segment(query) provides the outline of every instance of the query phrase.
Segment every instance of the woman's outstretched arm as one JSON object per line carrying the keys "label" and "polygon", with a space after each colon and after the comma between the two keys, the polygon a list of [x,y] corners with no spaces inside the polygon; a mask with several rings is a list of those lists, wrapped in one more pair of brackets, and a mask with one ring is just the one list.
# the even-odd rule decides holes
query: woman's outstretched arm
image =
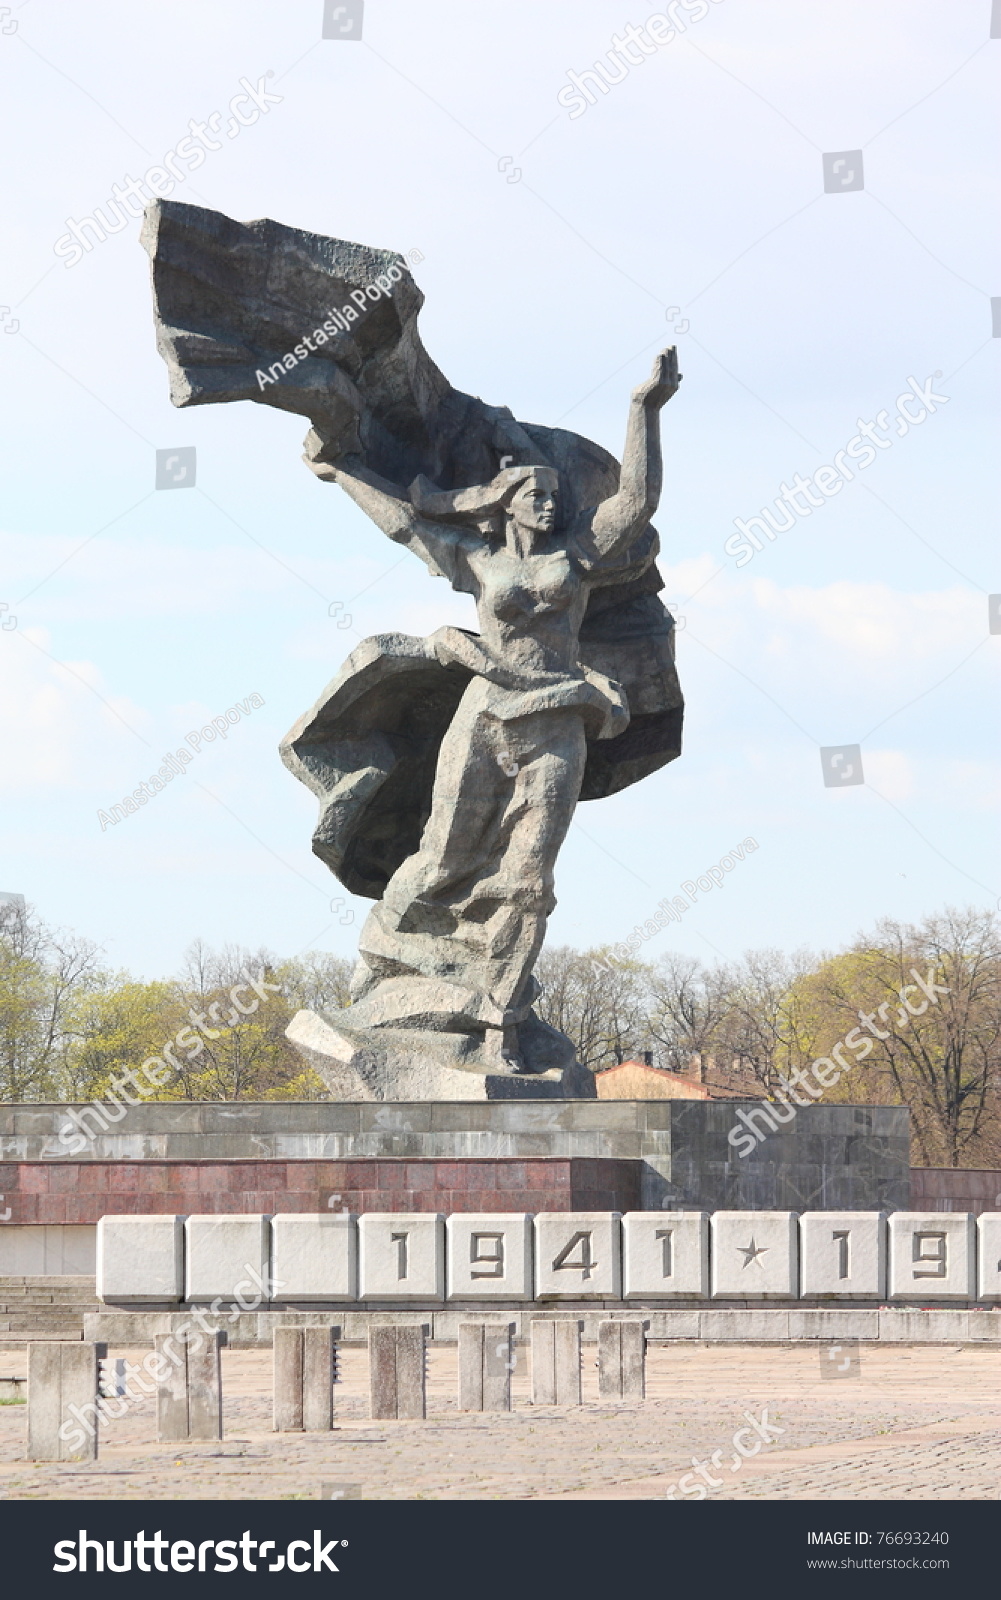
{"label": "woman's outstretched arm", "polygon": [[651,378],[632,393],[618,492],[598,506],[591,523],[590,534],[580,539],[583,546],[591,545],[597,558],[603,560],[622,552],[642,533],[658,506],[662,485],[662,464],[658,412],[677,390],[681,380],[677,367],[677,348],[671,347],[656,358]]}
{"label": "woman's outstretched arm", "polygon": [[406,490],[363,465],[357,456],[344,456],[336,465],[311,459],[308,455],[303,458],[320,479],[337,483],[355,502],[371,521],[395,542],[405,545],[423,561],[434,575],[446,577],[453,587],[466,590],[470,588],[464,557],[467,538],[459,529],[447,527],[422,517],[411,502]]}

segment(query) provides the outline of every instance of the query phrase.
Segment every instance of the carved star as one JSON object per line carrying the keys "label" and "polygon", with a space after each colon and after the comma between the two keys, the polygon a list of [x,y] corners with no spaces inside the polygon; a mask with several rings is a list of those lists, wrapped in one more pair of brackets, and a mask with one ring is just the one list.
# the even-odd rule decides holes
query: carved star
{"label": "carved star", "polygon": [[748,1247],[737,1247],[745,1257],[742,1267],[746,1268],[752,1262],[765,1253],[769,1247],[757,1247],[752,1236]]}

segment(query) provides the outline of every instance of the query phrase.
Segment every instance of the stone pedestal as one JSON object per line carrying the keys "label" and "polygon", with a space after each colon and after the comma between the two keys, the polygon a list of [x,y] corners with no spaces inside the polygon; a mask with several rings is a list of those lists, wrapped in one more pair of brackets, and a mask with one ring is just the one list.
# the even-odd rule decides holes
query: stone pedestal
{"label": "stone pedestal", "polygon": [[638,1319],[614,1318],[598,1323],[598,1355],[599,1395],[603,1398],[628,1399],[645,1399],[645,1369],[646,1337],[644,1321]]}
{"label": "stone pedestal", "polygon": [[423,1325],[383,1324],[372,1326],[369,1331],[370,1409],[372,1418],[400,1418],[423,1419],[426,1415],[426,1331]]}
{"label": "stone pedestal", "polygon": [[291,1042],[322,1079],[336,1101],[483,1101],[534,1099],[565,1100],[597,1098],[593,1074],[578,1065],[534,1073],[486,1071],[472,1054],[467,1065],[456,1065],[454,1035],[390,1028],[356,1031],[337,1026],[335,1017],[304,1010],[296,1014],[286,1031]]}
{"label": "stone pedestal", "polygon": [[199,1333],[188,1341],[171,1334],[155,1335],[155,1349],[160,1362],[157,1385],[157,1438],[160,1442],[190,1440],[219,1440],[223,1437],[220,1351],[226,1340],[226,1332]]}
{"label": "stone pedestal", "polygon": [[459,1374],[458,1405],[460,1410],[481,1412],[511,1411],[511,1375],[514,1367],[513,1344],[513,1323],[492,1323],[460,1322],[457,1329]]}
{"label": "stone pedestal", "polygon": [[274,1427],[276,1431],[331,1431],[333,1424],[334,1340],[331,1326],[283,1327],[275,1329],[273,1352],[273,1405]]}
{"label": "stone pedestal", "polygon": [[99,1363],[107,1350],[104,1344],[54,1341],[28,1343],[28,1377],[27,1458],[36,1461],[92,1461],[97,1459],[99,1419],[98,1401]]}
{"label": "stone pedestal", "polygon": [[537,1318],[531,1323],[531,1377],[533,1405],[579,1406],[582,1402],[581,1381],[581,1321],[575,1318],[557,1319]]}

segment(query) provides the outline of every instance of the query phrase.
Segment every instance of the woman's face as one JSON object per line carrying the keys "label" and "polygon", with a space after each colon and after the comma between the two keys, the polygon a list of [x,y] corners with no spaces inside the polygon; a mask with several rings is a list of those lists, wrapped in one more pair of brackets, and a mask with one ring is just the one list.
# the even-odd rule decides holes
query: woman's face
{"label": "woman's face", "polygon": [[552,531],[555,523],[557,501],[555,489],[536,479],[528,479],[516,492],[510,503],[510,514],[518,526],[531,533],[544,534]]}

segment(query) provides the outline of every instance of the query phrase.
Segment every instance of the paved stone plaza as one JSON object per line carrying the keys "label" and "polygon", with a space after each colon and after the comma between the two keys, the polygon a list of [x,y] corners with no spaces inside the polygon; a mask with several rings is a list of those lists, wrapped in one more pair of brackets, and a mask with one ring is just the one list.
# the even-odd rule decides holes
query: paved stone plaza
{"label": "paved stone plaza", "polygon": [[[368,1415],[367,1351],[356,1346],[340,1350],[343,1378],[335,1391],[337,1432],[311,1435],[272,1432],[270,1350],[223,1350],[225,1436],[220,1443],[155,1444],[153,1400],[139,1402],[104,1431],[96,1464],[29,1463],[24,1460],[24,1406],[0,1405],[0,1493],[9,1498],[158,1500],[318,1498],[323,1484],[338,1484],[367,1499],[660,1499],[670,1492],[679,1504],[697,1498],[692,1457],[719,1486],[705,1489],[709,1499],[877,1500],[996,1499],[1001,1495],[1001,1351],[953,1346],[846,1349],[832,1360],[825,1346],[650,1346],[646,1401],[598,1401],[595,1346],[584,1345],[582,1409],[530,1406],[525,1348],[519,1347],[511,1414],[460,1414],[456,1408],[457,1359],[455,1346],[430,1347],[427,1421],[373,1421]],[[24,1351],[4,1356],[4,1374],[24,1374]],[[758,1444],[751,1420],[763,1421],[770,1442]],[[140,1360],[146,1351],[113,1349],[108,1354]],[[846,1362],[846,1376],[828,1376]]]}

